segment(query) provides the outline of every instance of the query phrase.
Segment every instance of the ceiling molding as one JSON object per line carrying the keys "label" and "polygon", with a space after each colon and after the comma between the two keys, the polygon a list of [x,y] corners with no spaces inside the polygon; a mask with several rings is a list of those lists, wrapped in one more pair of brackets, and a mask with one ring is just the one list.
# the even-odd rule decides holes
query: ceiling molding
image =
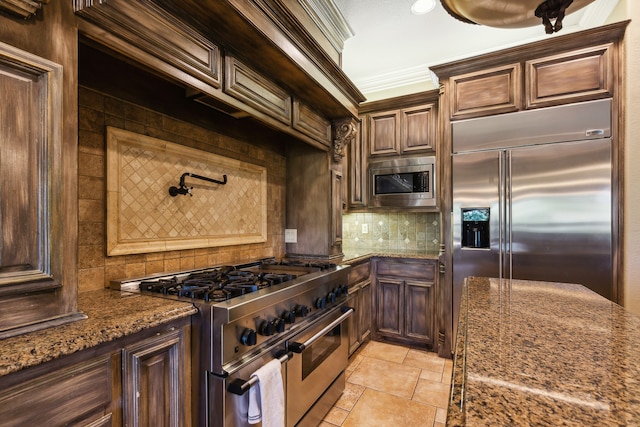
{"label": "ceiling molding", "polygon": [[[432,81],[432,74],[426,65],[421,65],[381,74],[368,78],[358,80],[354,82],[359,89],[364,93],[371,93],[403,86],[419,83],[427,83]],[[437,82],[433,83],[437,86]]]}
{"label": "ceiling molding", "polygon": [[297,0],[300,4],[327,38],[334,48],[339,52],[343,51],[345,41],[354,36],[353,31],[333,0]]}

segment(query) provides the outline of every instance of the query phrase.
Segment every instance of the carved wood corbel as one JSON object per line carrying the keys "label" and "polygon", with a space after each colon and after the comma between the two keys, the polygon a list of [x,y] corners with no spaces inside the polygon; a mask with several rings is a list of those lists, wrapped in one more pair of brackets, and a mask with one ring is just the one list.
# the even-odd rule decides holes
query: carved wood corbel
{"label": "carved wood corbel", "polygon": [[357,122],[355,118],[347,118],[347,119],[336,121],[333,124],[334,133],[333,146],[333,158],[335,162],[339,163],[345,155],[345,149],[348,144],[357,137],[358,131]]}
{"label": "carved wood corbel", "polygon": [[28,19],[35,15],[40,8],[41,10],[42,4],[47,4],[50,0],[0,0],[0,10],[2,10],[21,17],[25,19]]}

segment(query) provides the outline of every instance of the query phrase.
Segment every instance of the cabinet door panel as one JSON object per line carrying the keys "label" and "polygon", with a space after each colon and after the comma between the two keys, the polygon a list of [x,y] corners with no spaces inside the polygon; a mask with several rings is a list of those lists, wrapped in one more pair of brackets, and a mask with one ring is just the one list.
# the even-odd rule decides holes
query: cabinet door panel
{"label": "cabinet door panel", "polygon": [[185,393],[188,389],[185,385],[185,377],[184,372],[185,361],[184,334],[182,328],[159,335],[129,346],[123,349],[124,379],[124,400],[123,411],[125,424],[131,426],[182,426],[191,419],[184,412],[189,410],[186,406]]}
{"label": "cabinet door panel", "polygon": [[613,90],[612,43],[609,44],[534,60],[526,61],[526,72],[527,108],[542,107],[612,96]]}
{"label": "cabinet door panel", "polygon": [[433,344],[433,283],[406,281],[406,316],[405,321],[407,337],[426,343]]}
{"label": "cabinet door panel", "polygon": [[392,111],[383,113],[371,114],[369,118],[370,155],[395,154],[399,154],[398,142],[400,137],[399,120],[399,111]]}
{"label": "cabinet door panel", "polygon": [[372,289],[371,282],[370,280],[362,284],[359,294],[359,303],[360,311],[358,315],[359,335],[359,340],[361,343],[368,339],[371,333],[371,323],[372,301]]}
{"label": "cabinet door panel", "polygon": [[361,310],[360,301],[360,285],[355,285],[349,289],[349,296],[350,298],[349,305],[355,309],[356,316],[350,316],[347,320],[348,330],[349,356],[360,346],[361,343],[359,339],[359,318]]}
{"label": "cabinet door panel", "polygon": [[377,299],[376,322],[376,328],[378,333],[396,335],[400,336],[402,333],[402,324],[404,313],[404,306],[402,303],[404,299],[403,292],[403,280],[384,279],[377,280],[377,288],[376,295]]}
{"label": "cabinet door panel", "polygon": [[410,153],[420,151],[433,150],[435,139],[435,118],[433,112],[433,104],[402,110],[402,120],[401,151]]}
{"label": "cabinet door panel", "polygon": [[520,63],[458,76],[452,78],[451,118],[458,119],[516,111],[520,110],[521,100],[520,80],[521,70]]}

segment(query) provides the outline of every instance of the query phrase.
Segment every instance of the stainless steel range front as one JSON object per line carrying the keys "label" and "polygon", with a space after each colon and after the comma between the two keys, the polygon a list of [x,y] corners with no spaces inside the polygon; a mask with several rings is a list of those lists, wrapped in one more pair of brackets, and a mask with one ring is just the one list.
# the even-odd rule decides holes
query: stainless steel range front
{"label": "stainless steel range front", "polygon": [[323,263],[302,263],[267,259],[258,261],[138,279],[112,282],[112,288],[153,293],[161,297],[192,301],[199,311],[193,321],[192,362],[196,423],[203,426],[230,427],[247,425],[248,391],[253,385],[251,374],[274,358],[282,362],[287,427],[298,425],[316,425],[344,389],[344,374],[348,357],[346,320],[354,311],[348,307],[347,275],[350,267]]}

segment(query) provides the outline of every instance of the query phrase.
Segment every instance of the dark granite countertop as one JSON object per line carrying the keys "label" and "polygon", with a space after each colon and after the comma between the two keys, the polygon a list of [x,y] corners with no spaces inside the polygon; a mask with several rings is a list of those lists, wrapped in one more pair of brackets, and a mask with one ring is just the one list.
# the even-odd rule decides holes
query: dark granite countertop
{"label": "dark granite countertop", "polygon": [[640,317],[631,314],[622,307],[579,285],[516,280],[504,280],[472,277],[467,279],[464,289],[456,345],[452,392],[447,421],[447,426],[617,426],[638,425],[640,421]]}
{"label": "dark granite countertop", "polygon": [[348,249],[343,250],[344,254],[342,264],[357,264],[361,262],[364,262],[373,257],[411,258],[412,259],[423,259],[438,260],[439,255],[437,251],[431,251],[411,249],[390,249],[368,248],[362,249]]}
{"label": "dark granite countertop", "polygon": [[78,294],[78,307],[88,318],[63,325],[0,340],[0,376],[5,375],[83,350],[178,319],[190,316],[198,312],[191,303],[105,289]]}

